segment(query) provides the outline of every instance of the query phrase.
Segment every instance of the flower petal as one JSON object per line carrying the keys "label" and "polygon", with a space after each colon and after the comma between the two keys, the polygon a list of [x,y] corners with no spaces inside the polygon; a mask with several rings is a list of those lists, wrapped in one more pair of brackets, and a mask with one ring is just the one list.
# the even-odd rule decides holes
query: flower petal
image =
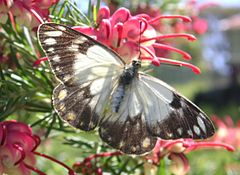
{"label": "flower petal", "polygon": [[132,17],[123,24],[123,28],[124,28],[122,36],[123,38],[127,38],[130,41],[134,41],[139,42],[139,39],[141,35],[141,28],[139,19],[135,17]]}
{"label": "flower petal", "polygon": [[97,24],[101,24],[99,23],[104,19],[108,19],[110,16],[110,11],[108,7],[109,6],[104,6],[100,8],[98,12],[97,18],[97,22],[96,20]]}
{"label": "flower petal", "polygon": [[121,7],[123,8],[120,8],[116,11],[115,12],[110,19],[112,25],[114,25],[118,23],[125,23],[131,16],[130,11],[128,9]]}
{"label": "flower petal", "polygon": [[29,126],[24,123],[20,122],[17,122],[13,120],[11,121],[6,121],[2,123],[6,126],[7,132],[11,132],[13,131],[20,132],[28,134],[32,134],[32,130]]}

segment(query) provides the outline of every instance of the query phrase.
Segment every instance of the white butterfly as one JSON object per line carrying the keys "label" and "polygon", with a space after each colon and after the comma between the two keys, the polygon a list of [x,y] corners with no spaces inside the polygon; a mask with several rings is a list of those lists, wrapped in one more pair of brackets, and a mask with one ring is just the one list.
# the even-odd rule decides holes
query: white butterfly
{"label": "white butterfly", "polygon": [[203,139],[210,137],[214,134],[214,126],[207,116],[195,105],[178,93],[168,85],[160,80],[138,71],[141,64],[140,60],[134,61],[128,66],[114,51],[86,35],[76,31],[66,26],[53,23],[47,23],[40,26],[38,32],[38,38],[43,49],[49,59],[50,65],[60,83],[53,91],[53,104],[55,109],[60,116],[71,125],[82,130],[89,131],[99,127],[99,133],[102,140],[111,146],[125,153],[132,154],[142,154],[150,151],[154,148],[157,138],[168,139],[186,138]]}

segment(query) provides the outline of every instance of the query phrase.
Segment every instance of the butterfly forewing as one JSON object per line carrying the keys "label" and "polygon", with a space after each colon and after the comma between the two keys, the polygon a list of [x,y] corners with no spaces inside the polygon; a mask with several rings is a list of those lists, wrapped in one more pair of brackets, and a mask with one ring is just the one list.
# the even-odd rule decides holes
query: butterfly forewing
{"label": "butterfly forewing", "polygon": [[38,36],[40,43],[48,58],[53,71],[59,80],[64,83],[85,83],[86,81],[90,81],[100,77],[119,75],[124,67],[124,64],[118,56],[105,46],[97,42],[93,39],[89,37],[66,26],[53,23],[48,23],[40,25],[38,32]]}
{"label": "butterfly forewing", "polygon": [[[61,83],[53,90],[53,104],[55,109],[60,116],[71,125],[86,131],[92,130],[99,126],[100,138],[111,146],[125,153],[132,154],[143,154],[150,151],[154,148],[158,137],[165,139],[191,138],[196,139],[202,139],[210,137],[214,134],[214,128],[212,123],[204,113],[196,106],[165,83],[155,78],[142,73],[137,73],[135,77],[127,84],[120,84],[120,78],[130,65],[126,66],[120,57],[113,51],[107,47],[91,38],[66,26],[53,23],[48,23],[40,26],[38,32],[38,38],[49,60],[51,68]],[[118,88],[122,85],[124,88]]]}

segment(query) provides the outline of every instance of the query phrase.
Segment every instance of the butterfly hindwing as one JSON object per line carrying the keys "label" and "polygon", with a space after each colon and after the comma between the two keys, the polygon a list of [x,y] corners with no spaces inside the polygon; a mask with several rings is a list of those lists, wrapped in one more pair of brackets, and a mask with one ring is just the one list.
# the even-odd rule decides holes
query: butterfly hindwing
{"label": "butterfly hindwing", "polygon": [[93,97],[90,93],[89,85],[84,87],[72,86],[68,87],[63,84],[60,84],[54,89],[53,94],[53,104],[55,109],[59,115],[60,116],[71,125],[76,128],[78,128],[86,131],[93,130],[97,125],[99,120],[99,116],[94,109],[93,111],[90,104],[90,103],[93,99]]}
{"label": "butterfly hindwing", "polygon": [[136,85],[133,81],[133,83],[127,87],[124,97],[118,112],[117,113],[110,111],[106,114],[104,118],[100,121],[99,132],[101,139],[113,147],[120,150],[125,153],[130,154],[143,154],[152,150],[156,143],[157,139],[156,137],[152,137],[150,133],[148,132],[146,118],[143,114],[143,105],[136,91]]}

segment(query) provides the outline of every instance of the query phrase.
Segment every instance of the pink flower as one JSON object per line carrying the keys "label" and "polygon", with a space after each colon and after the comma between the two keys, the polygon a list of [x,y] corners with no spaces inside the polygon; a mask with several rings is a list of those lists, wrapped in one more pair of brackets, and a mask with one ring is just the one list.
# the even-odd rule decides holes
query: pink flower
{"label": "pink flower", "polygon": [[35,164],[35,158],[33,152],[31,152],[35,150],[39,143],[38,137],[32,134],[32,129],[23,123],[18,122],[14,121],[6,121],[0,123],[0,160],[1,160],[0,164],[0,168],[2,172],[0,174],[4,173],[9,174],[21,174],[26,175],[30,174],[30,170],[25,166],[28,165],[34,166]]}
{"label": "pink flower", "polygon": [[108,7],[101,7],[98,14],[96,22],[97,22],[97,27],[72,27],[76,30],[84,33],[91,36],[95,39],[103,43],[109,47],[114,50],[123,58],[126,63],[130,63],[132,59],[140,57],[141,61],[150,62],[154,65],[158,66],[162,63],[188,67],[192,69],[196,73],[200,73],[200,69],[188,63],[169,59],[163,57],[158,50],[163,51],[173,51],[178,53],[182,55],[184,59],[189,60],[192,58],[188,53],[166,44],[163,44],[163,40],[167,38],[172,38],[183,37],[189,40],[195,40],[196,38],[192,35],[182,33],[178,34],[163,34],[159,35],[152,25],[162,19],[166,19],[176,18],[181,19],[185,22],[189,22],[192,20],[186,16],[174,15],[169,16],[167,15],[160,15],[152,18],[146,14],[140,14],[133,16],[128,9],[124,8],[120,8],[110,17],[110,11]]}
{"label": "pink flower", "polygon": [[237,123],[236,126],[234,126],[232,118],[229,116],[227,116],[222,120],[216,116],[212,116],[212,119],[218,128],[216,133],[213,138],[214,141],[217,141],[226,143],[232,145],[237,148],[239,149],[240,147],[240,119]]}
{"label": "pink flower", "polygon": [[173,174],[177,174],[182,175],[187,173],[190,169],[189,163],[187,158],[185,154],[191,151],[202,148],[215,148],[222,147],[228,150],[229,151],[234,151],[233,147],[227,144],[218,142],[199,142],[195,141],[192,139],[184,139],[170,140],[166,140],[158,139],[158,141],[153,151],[150,155],[146,157],[149,161],[156,165],[158,165],[161,159],[166,156],[171,160],[170,170]]}
{"label": "pink flower", "polygon": [[7,12],[8,14],[13,25],[14,25],[14,16],[15,18],[17,23],[22,24],[26,26],[36,27],[40,24],[38,23],[43,23],[43,19],[48,19],[49,12],[49,8],[54,4],[55,4],[59,1],[57,0],[48,0],[50,1],[44,0],[1,0],[0,3],[0,16],[2,16],[5,18],[0,22],[5,23],[6,21],[6,16]]}
{"label": "pink flower", "polygon": [[35,155],[41,156],[61,165],[67,169],[69,175],[75,175],[74,171],[63,163],[53,158],[35,151],[40,143],[40,138],[32,133],[32,129],[27,125],[23,123],[15,121],[5,121],[0,123],[0,174],[17,175],[15,174],[22,175],[30,175],[32,170],[33,171],[40,175],[46,175],[42,172],[33,166],[36,166]]}

